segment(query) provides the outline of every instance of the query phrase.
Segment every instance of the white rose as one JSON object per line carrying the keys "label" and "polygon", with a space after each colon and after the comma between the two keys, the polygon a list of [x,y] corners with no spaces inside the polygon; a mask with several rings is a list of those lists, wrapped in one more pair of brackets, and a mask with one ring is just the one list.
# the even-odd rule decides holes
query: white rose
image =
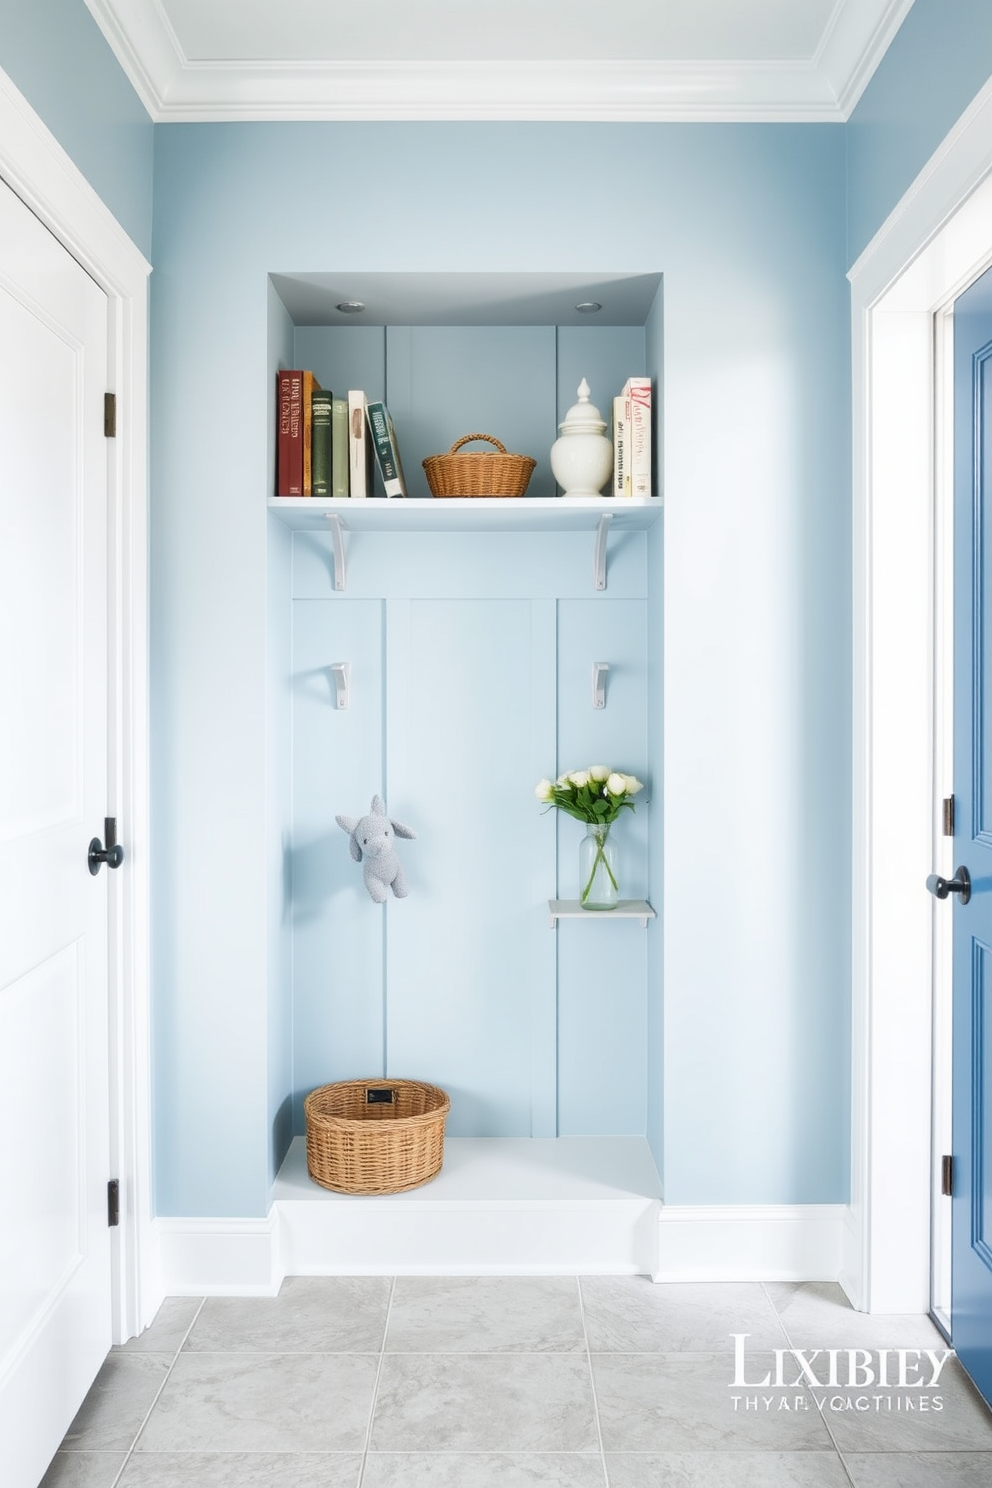
{"label": "white rose", "polygon": [[566,773],[558,776],[555,782],[556,787],[567,787],[570,782],[570,776]]}
{"label": "white rose", "polygon": [[626,794],[628,788],[626,781],[627,777],[613,771],[609,776],[606,782],[606,788],[609,794],[616,797]]}
{"label": "white rose", "polygon": [[609,767],[599,765],[595,765],[589,768],[589,775],[592,780],[598,783],[606,781],[611,773]]}
{"label": "white rose", "polygon": [[590,772],[586,770],[571,772],[566,779],[573,785],[580,788],[587,785],[590,780]]}
{"label": "white rose", "polygon": [[631,775],[625,775],[624,778],[628,793],[632,795],[637,793],[643,789],[643,784],[635,777]]}
{"label": "white rose", "polygon": [[545,803],[551,802],[553,798],[553,786],[551,781],[547,779],[542,779],[535,788],[535,794],[538,801]]}

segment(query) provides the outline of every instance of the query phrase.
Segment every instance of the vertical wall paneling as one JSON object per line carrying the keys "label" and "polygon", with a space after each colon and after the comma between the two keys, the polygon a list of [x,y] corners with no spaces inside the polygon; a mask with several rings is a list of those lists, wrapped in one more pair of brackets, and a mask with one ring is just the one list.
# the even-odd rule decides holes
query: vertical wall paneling
{"label": "vertical wall paneling", "polygon": [[[659,910],[664,903],[664,797],[661,789],[664,761],[664,608],[663,581],[664,539],[663,524],[659,521],[647,535],[648,570],[655,580],[649,585],[647,604],[647,668],[646,687],[648,736],[650,745],[651,799],[648,817],[648,848],[651,877],[651,901]],[[662,1073],[664,1067],[663,940],[665,929],[661,913],[648,932],[646,979],[647,1137],[663,1183],[663,1123],[664,1095]],[[699,865],[694,861],[687,866],[694,872]]]}
{"label": "vertical wall paneling", "polygon": [[[421,834],[407,849],[414,867],[410,900],[389,907],[389,1072],[436,1080],[452,1094],[451,1135],[527,1136],[531,1131],[531,1049],[534,988],[541,980],[543,917],[535,912],[536,886],[551,865],[528,774],[533,754],[531,603],[520,600],[442,599],[389,607],[387,700],[390,806]],[[393,639],[393,623],[408,625],[408,643]],[[402,653],[411,658],[401,678],[391,662]]]}
{"label": "vertical wall paneling", "polygon": [[[558,928],[558,1084],[559,1126],[562,1134],[643,1133],[646,1119],[645,969],[649,935],[635,922],[602,923],[566,922]],[[602,763],[632,773],[649,784],[651,777],[646,701],[647,649],[645,600],[596,598],[560,601],[558,608],[558,764],[560,772]],[[625,811],[613,829],[618,845],[622,898],[648,897],[648,830],[650,789],[644,789],[633,812]],[[578,851],[584,825],[559,813],[559,887],[563,897],[578,897]],[[609,662],[605,709],[591,706],[591,662]]]}
{"label": "vertical wall paneling", "polygon": [[295,333],[295,365],[312,371],[323,387],[331,390],[335,396],[346,397],[349,388],[359,388],[365,391],[371,401],[385,397],[386,380],[385,359],[385,329],[381,326],[349,325],[345,326],[298,326]]}
{"label": "vertical wall paneling", "polygon": [[[554,496],[555,487],[549,464],[549,450],[556,436],[555,387],[555,328],[551,326],[418,326],[386,329],[390,404],[411,496],[429,496],[422,458],[447,451],[451,444],[467,433],[482,432],[498,437],[510,452],[528,454],[538,460],[528,488],[529,496]],[[471,445],[469,450],[484,450],[487,445]]]}
{"label": "vertical wall paneling", "polygon": [[533,944],[535,953],[531,1019],[532,1032],[531,1135],[538,1137],[558,1136],[557,1085],[557,943],[546,918],[546,899],[556,897],[555,824],[546,818],[532,791],[540,779],[553,774],[557,732],[557,605],[553,599],[534,600],[531,609],[532,630],[531,703],[530,806],[539,825],[537,850],[534,855],[531,882],[520,885],[534,922]]}
{"label": "vertical wall paneling", "polygon": [[[383,646],[381,601],[367,599],[295,600],[294,605],[293,711],[294,812],[291,910],[294,928],[294,1045],[297,1130],[302,1130],[301,1097],[314,1086],[334,1080],[381,1074],[383,1067],[383,910],[368,897],[359,866],[350,857],[348,838],[335,821],[336,814],[358,817],[368,811],[372,796],[383,789]],[[336,708],[331,663],[351,662],[351,701],[347,710]]]}
{"label": "vertical wall paneling", "polygon": [[[647,533],[618,529],[610,534],[607,593],[592,593],[594,530],[460,533],[351,530],[345,513],[349,589],[333,591],[331,538],[321,530],[294,534],[292,572],[292,848],[288,860],[285,916],[292,930],[291,984],[294,1122],[302,1130],[302,1097],[318,1083],[381,1073],[436,1081],[451,1093],[450,1135],[535,1136],[644,1132],[646,1121],[646,958],[650,936],[636,923],[548,925],[548,898],[577,896],[578,822],[542,810],[533,793],[540,777],[599,761],[649,777],[647,710]],[[296,326],[287,355],[339,395],[356,386],[389,402],[412,495],[427,495],[421,460],[472,430],[486,431],[539,460],[529,494],[553,494],[547,453],[583,376],[606,420],[625,377],[645,370],[645,329],[637,326]],[[408,898],[374,905],[334,815],[365,813],[375,792],[418,836],[397,843],[410,888]],[[648,897],[648,818],[642,813],[619,823],[624,897]],[[591,667],[597,659],[609,663],[606,709],[591,708]],[[351,707],[337,709],[330,666],[351,663]]]}
{"label": "vertical wall paneling", "polygon": [[293,1133],[292,1090],[293,1068],[292,1034],[293,1012],[291,881],[292,803],[291,743],[292,717],[291,676],[292,636],[291,576],[292,566],[292,535],[282,523],[270,515],[267,552],[268,658],[266,770],[267,778],[266,852],[268,913],[272,930],[267,943],[267,976],[268,1122],[269,1126],[268,1179],[271,1183],[289,1148]]}

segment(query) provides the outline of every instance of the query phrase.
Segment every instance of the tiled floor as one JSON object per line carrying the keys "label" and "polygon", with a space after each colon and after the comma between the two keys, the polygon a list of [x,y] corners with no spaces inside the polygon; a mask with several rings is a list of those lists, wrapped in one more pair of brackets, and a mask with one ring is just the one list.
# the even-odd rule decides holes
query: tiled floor
{"label": "tiled floor", "polygon": [[[675,1488],[985,1488],[992,1482],[992,1416],[952,1358],[931,1387],[932,1365],[924,1350],[944,1351],[943,1340],[923,1317],[869,1318],[851,1311],[838,1287],[819,1284],[653,1285],[644,1278],[293,1278],[275,1299],[168,1299],[144,1336],[111,1353],[44,1481],[44,1488],[341,1488]],[[880,1348],[893,1384],[847,1389],[850,1349],[861,1380],[881,1369]],[[741,1388],[730,1334],[747,1334]],[[803,1380],[792,1349],[803,1350],[818,1386]],[[776,1350],[781,1350],[783,1386],[775,1386]],[[830,1349],[837,1379],[830,1385]]]}

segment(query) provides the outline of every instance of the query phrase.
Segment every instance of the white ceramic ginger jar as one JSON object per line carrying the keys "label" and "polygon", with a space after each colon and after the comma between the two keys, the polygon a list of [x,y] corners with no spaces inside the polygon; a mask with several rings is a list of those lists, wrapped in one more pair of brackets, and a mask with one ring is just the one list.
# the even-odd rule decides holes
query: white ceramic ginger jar
{"label": "white ceramic ginger jar", "polygon": [[570,408],[559,426],[559,437],[550,450],[550,461],[553,473],[565,497],[598,497],[613,474],[613,445],[605,433],[606,424],[597,408],[590,401],[590,386],[584,377],[577,390],[579,401]]}

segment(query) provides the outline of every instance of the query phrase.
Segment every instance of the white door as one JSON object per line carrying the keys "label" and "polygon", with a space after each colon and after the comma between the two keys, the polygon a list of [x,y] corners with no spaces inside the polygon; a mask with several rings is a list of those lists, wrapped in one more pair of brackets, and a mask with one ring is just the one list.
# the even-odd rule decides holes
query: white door
{"label": "white door", "polygon": [[107,456],[102,422],[108,350],[108,307],[105,295],[10,190],[0,182],[0,1482],[7,1488],[35,1488],[108,1350],[111,1338],[110,1248],[107,1213],[109,1146],[107,946],[107,870],[91,876],[86,860],[89,840],[103,834],[107,786]]}

